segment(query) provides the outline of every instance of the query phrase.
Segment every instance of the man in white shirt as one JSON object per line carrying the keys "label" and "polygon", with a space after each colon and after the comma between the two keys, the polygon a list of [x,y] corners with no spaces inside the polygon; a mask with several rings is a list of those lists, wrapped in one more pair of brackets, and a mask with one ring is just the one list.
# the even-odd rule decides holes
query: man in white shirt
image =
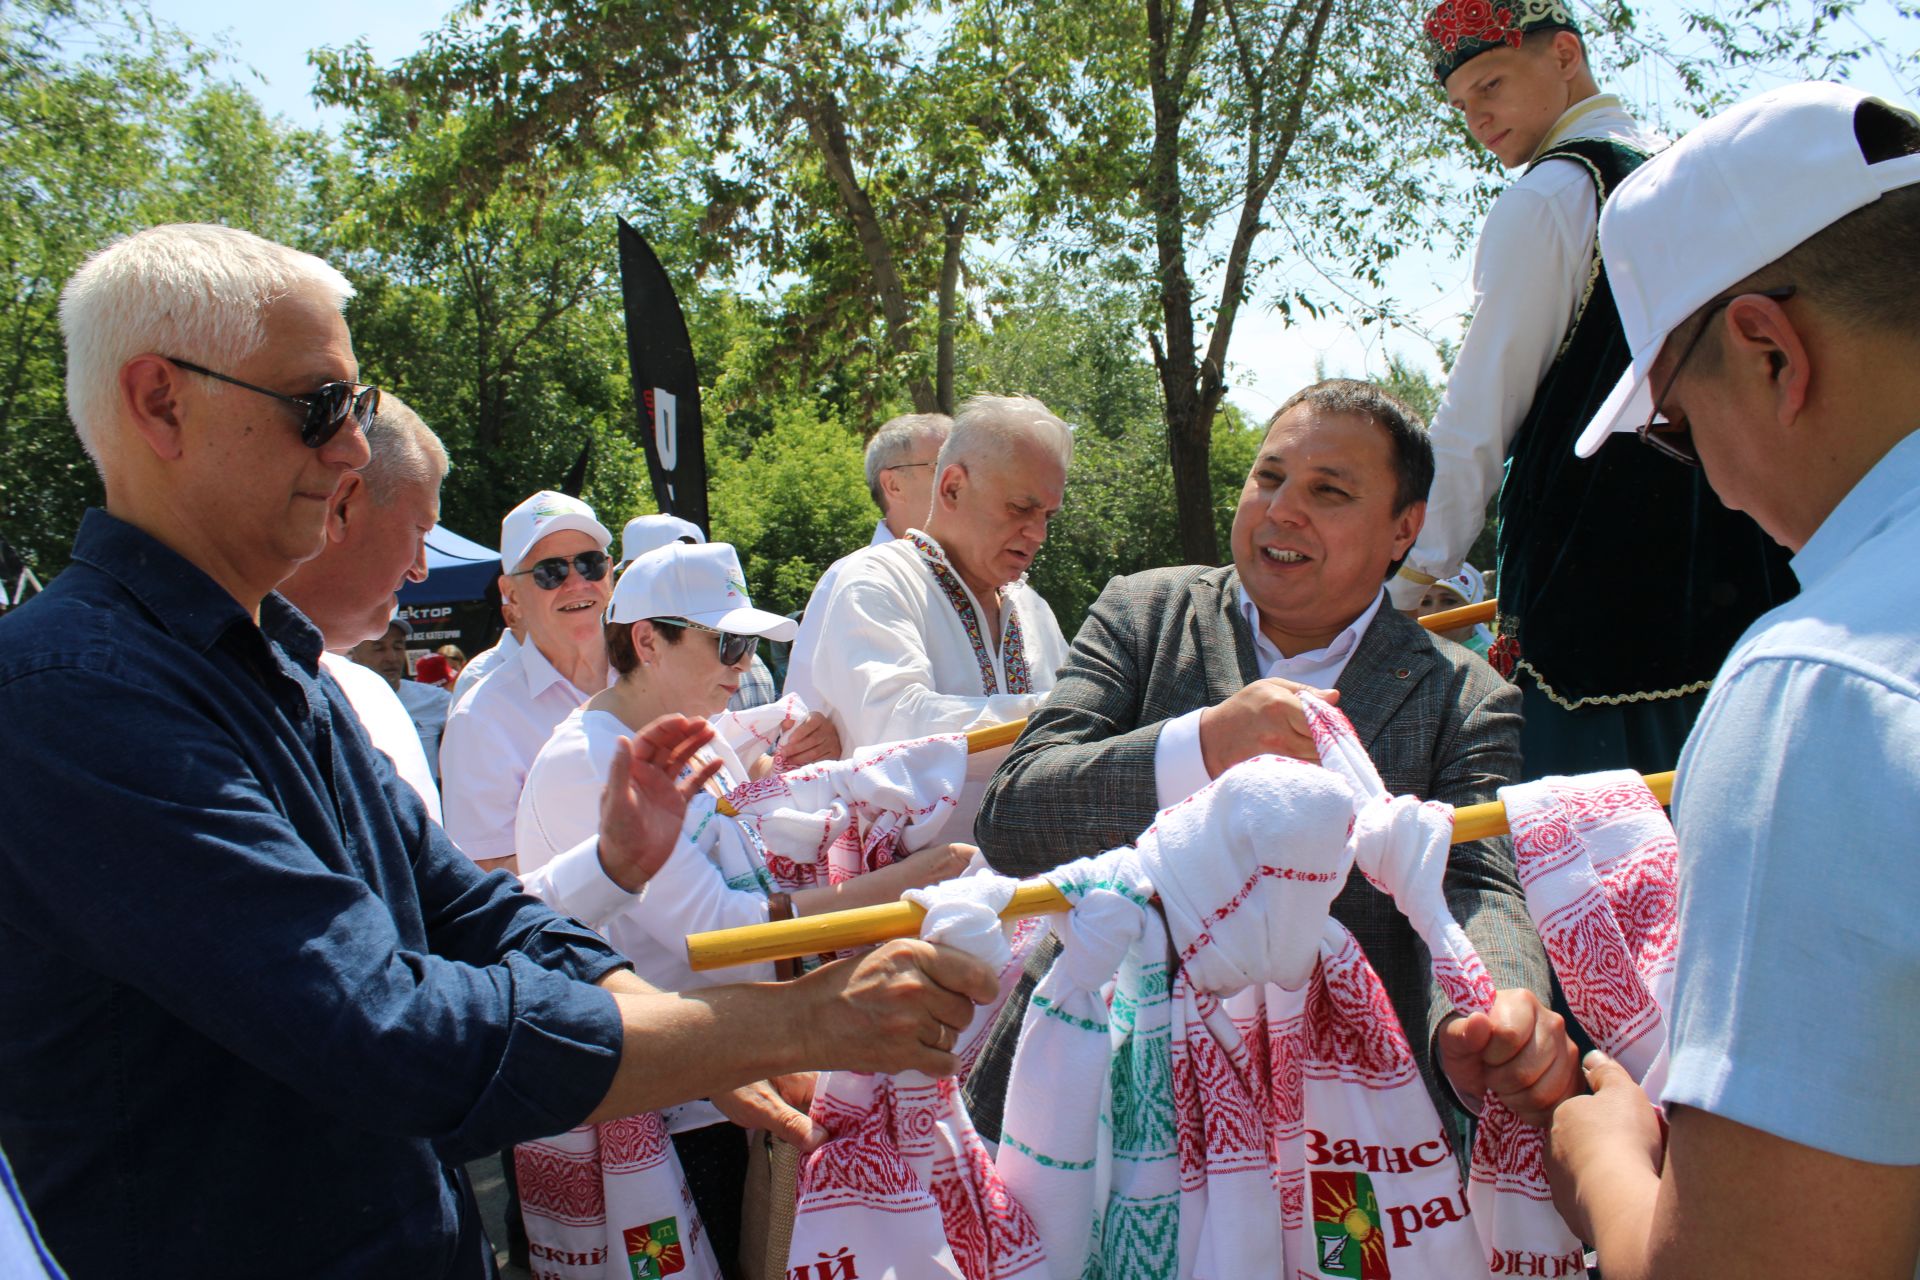
{"label": "man in white shirt", "polygon": [[[819,700],[849,751],[881,743],[974,729],[1027,717],[1051,688],[1067,647],[1047,603],[1025,583],[1025,575],[1062,501],[1073,440],[1065,423],[1031,397],[976,396],[964,405],[936,459],[937,474],[927,519],[900,538],[847,556],[825,600],[817,594],[808,614],[818,613],[821,639],[810,675]],[[973,755],[952,831],[969,832],[985,785],[1005,748]]]}
{"label": "man in white shirt", "polygon": [[1905,1280],[1920,1274],[1920,935],[1913,918],[1920,891],[1920,620],[1910,591],[1920,544],[1920,117],[1836,83],[1777,88],[1709,120],[1635,175],[1611,202],[1601,228],[1633,353],[1631,369],[1578,443],[1582,452],[1639,439],[1698,467],[1719,493],[1793,551],[1801,595],[1760,620],[1731,652],[1682,755],[1674,800],[1679,909],[1661,1117],[1623,1066],[1595,1053],[1585,1063],[1593,1093],[1564,1102],[1553,1117],[1547,1172],[1564,1217],[1596,1250],[1607,1278],[1823,1276]]}
{"label": "man in white shirt", "polygon": [[513,604],[525,629],[525,641],[455,705],[447,721],[440,751],[447,834],[483,868],[513,870],[515,811],[528,768],[556,725],[609,682],[602,619],[612,588],[608,550],[612,537],[585,502],[557,492],[541,491],[514,508],[502,522],[502,601]]}
{"label": "man in white shirt", "polygon": [[[1427,52],[1433,72],[1477,142],[1520,175],[1490,210],[1473,260],[1474,313],[1431,430],[1437,468],[1425,525],[1391,589],[1396,607],[1414,609],[1427,584],[1456,575],[1484,524],[1490,495],[1499,490],[1498,582],[1500,634],[1488,658],[1523,689],[1522,756],[1527,777],[1627,766],[1650,772],[1671,768],[1715,668],[1754,617],[1792,592],[1783,557],[1747,518],[1726,511],[1704,484],[1629,447],[1613,446],[1589,462],[1572,457],[1571,441],[1616,381],[1628,358],[1596,240],[1599,210],[1613,188],[1663,144],[1593,80],[1577,26],[1564,0],[1528,0],[1488,11],[1475,0],[1443,0],[1425,19]],[[1639,643],[1651,631],[1662,635],[1659,647]]]}
{"label": "man in white shirt", "polygon": [[436,790],[439,782],[437,761],[445,722],[450,709],[451,695],[444,689],[412,679],[408,647],[413,635],[412,628],[406,620],[396,617],[389,624],[383,635],[361,643],[347,654],[354,666],[366,669],[379,676],[396,696],[423,752]]}
{"label": "man in white shirt", "polygon": [[301,565],[278,589],[321,631],[327,651],[319,663],[342,687],[373,744],[388,756],[437,821],[441,816],[441,801],[427,749],[407,708],[402,705],[391,681],[346,657],[347,652],[388,632],[401,585],[426,579],[425,538],[438,519],[440,488],[449,463],[439,438],[397,397],[385,394],[366,432],[371,459],[363,469],[345,475],[328,504],[325,541],[319,554]]}
{"label": "man in white shirt", "polygon": [[[869,491],[883,518],[876,523],[869,546],[879,546],[904,536],[910,528],[921,526],[929,516],[937,457],[951,429],[953,420],[945,414],[908,414],[887,420],[869,441],[865,453],[865,472]],[[811,675],[821,642],[821,621],[838,575],[851,557],[843,557],[829,566],[815,585],[791,648],[783,691],[798,694],[809,707],[818,705],[819,692]]]}

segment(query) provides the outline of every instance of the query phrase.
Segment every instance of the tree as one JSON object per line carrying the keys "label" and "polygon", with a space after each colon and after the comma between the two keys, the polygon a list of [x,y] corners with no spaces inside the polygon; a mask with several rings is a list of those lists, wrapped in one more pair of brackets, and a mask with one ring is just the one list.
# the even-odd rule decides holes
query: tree
{"label": "tree", "polygon": [[79,445],[63,407],[64,357],[57,316],[58,293],[86,256],[118,235],[163,221],[225,222],[303,247],[314,241],[325,152],[321,139],[268,118],[248,92],[218,75],[212,58],[140,7],[110,8],[93,0],[18,0],[0,11],[0,254],[9,286],[0,295],[0,522],[44,577],[65,564],[83,507],[104,501],[97,475]]}

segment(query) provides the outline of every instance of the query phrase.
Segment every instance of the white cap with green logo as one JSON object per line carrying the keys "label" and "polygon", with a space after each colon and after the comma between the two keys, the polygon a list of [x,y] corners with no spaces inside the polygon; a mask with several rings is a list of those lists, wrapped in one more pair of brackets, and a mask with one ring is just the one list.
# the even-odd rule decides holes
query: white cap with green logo
{"label": "white cap with green logo", "polygon": [[643,555],[627,568],[616,583],[607,620],[626,623],[655,618],[682,619],[713,631],[764,637],[776,641],[790,641],[798,629],[794,620],[752,607],[741,566],[734,548],[726,543],[693,544],[674,542]]}

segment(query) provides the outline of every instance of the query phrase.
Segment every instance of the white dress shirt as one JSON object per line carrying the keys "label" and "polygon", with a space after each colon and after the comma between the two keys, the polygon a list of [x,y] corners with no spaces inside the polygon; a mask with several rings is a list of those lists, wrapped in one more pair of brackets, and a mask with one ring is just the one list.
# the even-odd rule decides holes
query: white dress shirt
{"label": "white dress shirt", "polygon": [[438,783],[438,754],[445,723],[451,707],[452,696],[445,688],[404,678],[394,691],[408,712],[434,774],[434,781]]}
{"label": "white dress shirt", "polygon": [[[973,643],[959,613],[910,539],[901,539],[863,549],[846,558],[828,596],[809,607],[819,610],[823,641],[810,675],[817,706],[832,718],[847,752],[882,743],[964,731],[1025,718],[1041,703],[1066,659],[1066,643],[1048,604],[1022,580],[1001,590],[1002,624],[998,651],[987,655],[998,692],[988,694]],[[987,782],[1009,748],[970,755],[967,782],[950,828],[955,839],[967,839]],[[1005,644],[1011,618],[1018,612],[1031,692],[1008,694]],[[963,583],[966,598],[978,613],[978,601]]]}
{"label": "white dress shirt", "polygon": [[484,676],[520,649],[520,642],[509,629],[503,633],[495,645],[475,656],[464,666],[456,679],[452,693],[455,703]]}
{"label": "white dress shirt", "polygon": [[[1598,216],[1594,187],[1587,170],[1572,161],[1550,160],[1523,174],[1498,197],[1488,215],[1474,253],[1472,318],[1430,429],[1436,465],[1424,526],[1390,590],[1396,607],[1414,608],[1429,581],[1455,575],[1485,523],[1486,506],[1499,484],[1510,445],[1574,321],[1592,271]],[[1666,140],[1642,127],[1613,95],[1600,94],[1577,103],[1556,122],[1540,149],[1571,138],[1614,139],[1652,152],[1663,147]]]}
{"label": "white dress shirt", "polygon": [[[802,614],[799,628],[789,649],[788,664],[782,694],[798,694],[808,706],[819,706],[818,690],[811,674],[821,640],[824,604],[830,597],[840,572],[852,557],[847,555],[834,562],[821,574]],[[879,546],[896,540],[884,521],[877,522],[868,547]]]}
{"label": "white dress shirt", "polygon": [[[1324,647],[1287,658],[1260,629],[1258,609],[1242,586],[1238,592],[1240,608],[1253,633],[1257,668],[1263,677],[1278,677],[1320,688],[1331,688],[1337,683],[1365,631],[1372,624],[1387,595],[1384,591],[1376,595],[1369,607]],[[1164,809],[1185,799],[1204,787],[1211,779],[1204,762],[1198,725],[1204,709],[1198,709],[1166,721],[1155,744],[1155,774],[1158,806]]]}
{"label": "white dress shirt", "polygon": [[440,757],[446,832],[476,862],[514,855],[514,814],[528,770],[556,726],[598,690],[582,690],[560,674],[534,643],[522,644],[454,705],[445,725]]}
{"label": "white dress shirt", "polygon": [[[685,935],[769,921],[768,892],[759,884],[731,886],[711,852],[719,841],[731,842],[726,859],[732,866],[753,855],[738,847],[748,840],[737,821],[716,813],[714,796],[704,791],[690,803],[678,843],[665,864],[635,895],[608,878],[599,860],[597,832],[601,800],[618,739],[633,732],[612,713],[580,707],[563,719],[530,767],[517,807],[515,838],[523,887],[557,910],[597,928],[633,964],[635,973],[662,990],[679,992],[732,983],[774,979],[771,962],[700,973],[687,966]],[[723,1117],[707,1103],[694,1103],[665,1112],[670,1130],[678,1132],[718,1122]],[[746,770],[724,742],[716,738],[701,754],[723,762],[718,782],[723,791],[746,779]]]}
{"label": "white dress shirt", "polygon": [[400,777],[419,794],[434,822],[442,822],[441,798],[420,736],[406,707],[384,677],[338,653],[322,653],[319,664],[340,686],[373,745],[389,757]]}

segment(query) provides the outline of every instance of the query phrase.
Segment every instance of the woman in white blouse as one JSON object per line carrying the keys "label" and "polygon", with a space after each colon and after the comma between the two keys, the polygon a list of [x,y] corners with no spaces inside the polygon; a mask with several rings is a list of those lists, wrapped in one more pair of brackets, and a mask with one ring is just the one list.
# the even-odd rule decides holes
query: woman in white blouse
{"label": "woman in white blouse", "polygon": [[[684,939],[688,933],[766,922],[774,887],[759,840],[748,826],[717,811],[718,798],[749,777],[736,753],[717,736],[690,767],[718,761],[719,771],[687,812],[680,845],[637,894],[611,880],[599,863],[596,835],[601,796],[617,741],[664,714],[714,716],[724,709],[752,658],[758,638],[790,639],[793,621],[752,607],[735,551],[728,544],[675,543],[642,556],[619,577],[608,612],[607,647],[616,682],[563,720],[531,766],[518,808],[514,846],[525,886],[546,901],[599,929],[633,963],[636,974],[662,989],[682,992],[720,984],[773,979],[770,963],[699,974],[687,966]],[[696,1102],[664,1114],[715,1254],[728,1274],[734,1273],[747,1152],[744,1134],[706,1102]],[[970,844],[937,845],[846,883],[797,891],[788,900],[795,915],[894,901],[905,890],[961,874],[975,850]],[[614,1259],[608,1276],[627,1275],[624,1259]]]}

